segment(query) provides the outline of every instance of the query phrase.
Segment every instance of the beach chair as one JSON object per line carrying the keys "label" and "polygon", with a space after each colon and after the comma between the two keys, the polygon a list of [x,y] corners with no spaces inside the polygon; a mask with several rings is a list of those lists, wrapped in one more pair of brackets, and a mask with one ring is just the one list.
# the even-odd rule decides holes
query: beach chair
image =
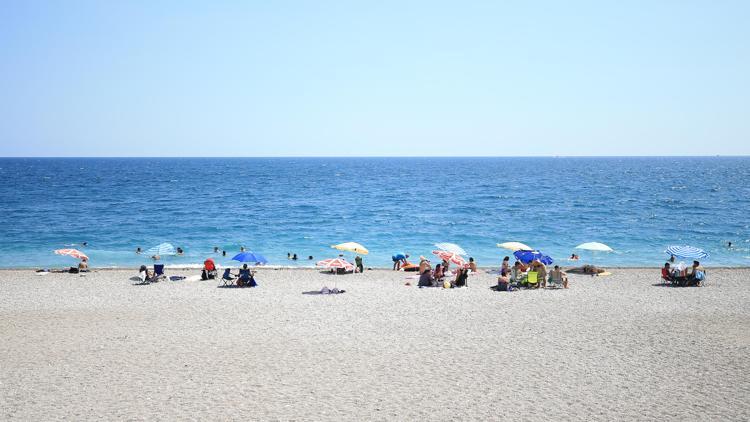
{"label": "beach chair", "polygon": [[166,279],[166,276],[164,272],[164,264],[154,264],[153,269],[154,267],[154,277],[153,281],[156,282],[160,280],[161,279]]}
{"label": "beach chair", "polygon": [[527,274],[526,280],[526,284],[531,288],[537,288],[539,285],[539,273],[535,271],[529,271]]}
{"label": "beach chair", "polygon": [[563,277],[561,272],[558,277],[554,277],[554,273],[550,273],[550,274],[547,285],[548,288],[562,288],[563,286]]}
{"label": "beach chair", "polygon": [[230,268],[226,268],[222,276],[222,281],[224,286],[227,286],[232,285],[235,283],[235,279],[231,274],[231,270]]}
{"label": "beach chair", "polygon": [[676,284],[674,283],[674,279],[665,268],[661,268],[661,276],[660,283],[663,284]]}

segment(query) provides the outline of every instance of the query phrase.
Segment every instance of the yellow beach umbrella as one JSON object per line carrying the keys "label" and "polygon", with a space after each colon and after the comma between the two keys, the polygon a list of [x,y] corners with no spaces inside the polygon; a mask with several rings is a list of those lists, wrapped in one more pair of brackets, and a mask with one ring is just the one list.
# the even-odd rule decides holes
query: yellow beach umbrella
{"label": "yellow beach umbrella", "polygon": [[519,242],[506,242],[504,243],[499,243],[498,242],[497,247],[506,249],[516,252],[514,251],[523,250],[532,250],[534,249],[529,246]]}
{"label": "yellow beach umbrella", "polygon": [[368,249],[358,243],[354,242],[347,242],[340,244],[331,246],[332,248],[344,251],[348,251],[357,253],[365,255],[369,254]]}

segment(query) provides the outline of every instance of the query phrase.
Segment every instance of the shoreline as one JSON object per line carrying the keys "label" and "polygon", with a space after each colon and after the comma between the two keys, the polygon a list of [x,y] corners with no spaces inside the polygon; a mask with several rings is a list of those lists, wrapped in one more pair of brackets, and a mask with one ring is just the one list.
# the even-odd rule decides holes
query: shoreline
{"label": "shoreline", "polygon": [[[324,269],[313,266],[254,266],[248,265],[248,268],[255,270],[267,271],[276,270],[311,270],[325,271]],[[663,266],[597,266],[609,270],[660,270]],[[141,265],[135,265],[131,267],[90,267],[90,272],[111,271],[133,271],[138,269]],[[165,269],[184,271],[196,270],[200,271],[203,267],[201,263],[194,265],[174,265],[176,266],[165,265]],[[708,270],[750,270],[750,266],[711,266],[702,264],[702,266]],[[36,267],[9,267],[5,268],[0,268],[0,272],[9,271],[17,272],[20,271],[28,271],[35,272],[42,268]],[[402,271],[394,271],[390,268],[386,267],[365,267],[366,271],[384,271],[396,273],[405,273]],[[484,271],[492,271],[500,269],[500,265],[487,267],[479,266],[477,270]],[[228,266],[217,265],[217,269],[229,268],[236,269],[242,266],[242,262]],[[580,267],[587,264],[583,263],[580,265],[560,265],[561,270]],[[50,267],[50,269],[63,269],[66,267]],[[553,268],[555,264],[546,266],[548,269]],[[153,263],[145,264],[149,268],[153,266]],[[416,272],[410,272],[406,274],[416,274]],[[687,264],[689,261],[683,261]]]}

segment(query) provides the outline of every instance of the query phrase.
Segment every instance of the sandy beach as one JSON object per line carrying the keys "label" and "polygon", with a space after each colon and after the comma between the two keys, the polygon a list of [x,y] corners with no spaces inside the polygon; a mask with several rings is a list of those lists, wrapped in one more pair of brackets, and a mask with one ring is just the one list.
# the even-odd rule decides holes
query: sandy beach
{"label": "sandy beach", "polygon": [[[703,288],[672,288],[657,286],[658,269],[616,269],[611,277],[571,276],[570,289],[505,292],[490,291],[496,276],[483,273],[470,278],[468,289],[421,289],[405,286],[406,274],[377,269],[361,275],[331,276],[312,270],[265,270],[258,272],[259,289],[217,288],[218,281],[169,281],[145,286],[133,285],[134,271],[102,270],[85,275],[51,274],[40,276],[28,270],[0,270],[0,419],[9,420],[494,420],[747,420],[750,416],[750,282],[750,269],[709,269],[709,285]],[[348,292],[334,296],[302,294],[335,284]],[[197,270],[171,270],[172,275],[196,275]]]}

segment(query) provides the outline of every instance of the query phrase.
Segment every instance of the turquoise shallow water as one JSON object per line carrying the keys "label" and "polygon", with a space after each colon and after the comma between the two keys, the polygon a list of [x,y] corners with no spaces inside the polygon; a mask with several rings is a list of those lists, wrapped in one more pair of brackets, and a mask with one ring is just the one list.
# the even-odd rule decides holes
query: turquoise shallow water
{"label": "turquoise shallow water", "polygon": [[330,244],[358,240],[372,251],[364,263],[374,267],[390,266],[392,253],[429,254],[436,242],[455,242],[463,247],[483,265],[497,265],[506,252],[494,246],[498,242],[517,240],[538,248],[564,263],[577,244],[589,241],[605,242],[617,252],[591,256],[580,251],[581,258],[605,265],[650,266],[662,264],[667,244],[691,244],[711,252],[707,265],[750,266],[750,158],[705,157],[701,158],[263,158],[234,159],[0,159],[0,250],[3,267],[43,267],[71,265],[72,259],[53,255],[51,250],[86,241],[85,252],[91,257],[93,266],[136,266],[148,260],[134,253],[136,247],[148,248],[166,240],[187,250],[185,256],[168,258],[166,263],[193,264],[213,255],[213,245],[227,250],[230,257],[243,245],[266,256],[273,265],[312,265],[306,258],[295,263],[286,259],[287,251],[320,259],[336,256]]}

